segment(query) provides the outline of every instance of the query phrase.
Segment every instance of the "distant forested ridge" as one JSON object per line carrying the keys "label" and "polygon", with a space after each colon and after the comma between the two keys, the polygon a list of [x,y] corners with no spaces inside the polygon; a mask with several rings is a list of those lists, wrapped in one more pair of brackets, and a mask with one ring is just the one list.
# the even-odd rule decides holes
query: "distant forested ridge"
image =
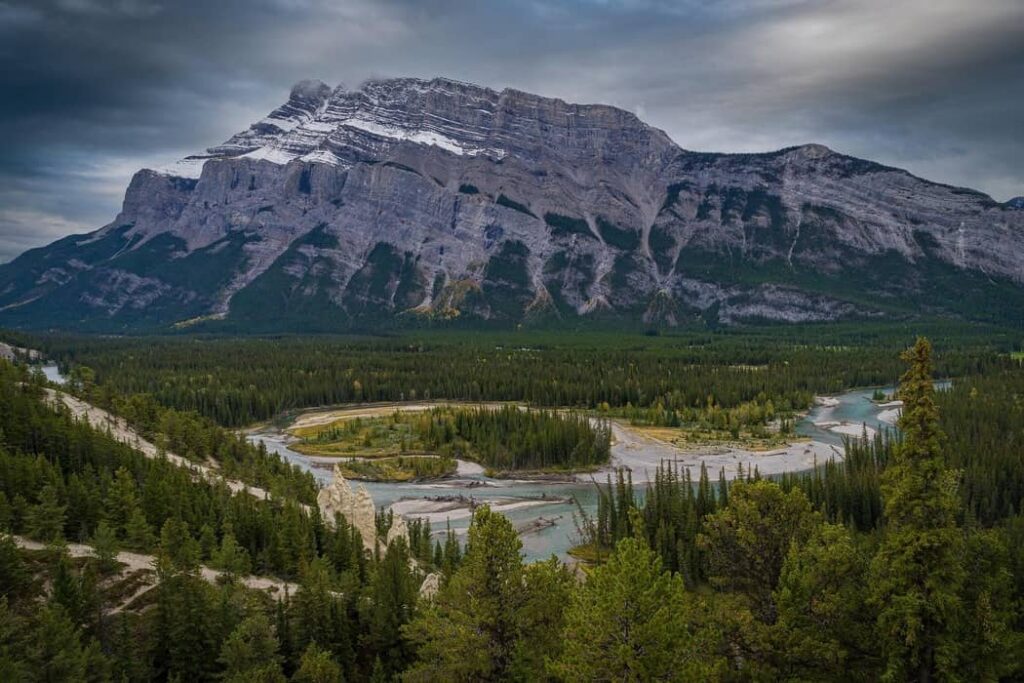
{"label": "distant forested ridge", "polygon": [[[558,333],[417,335],[388,338],[294,337],[258,339],[194,338],[52,338],[39,340],[48,354],[66,365],[85,365],[94,371],[99,391],[120,396],[147,393],[165,406],[202,414],[228,427],[270,419],[284,411],[338,403],[437,399],[515,401],[550,407],[657,407],[669,411],[712,405],[727,408],[770,399],[778,413],[808,408],[815,394],[835,393],[850,387],[891,384],[901,371],[892,349],[913,339],[902,327],[890,326],[771,328],[721,333],[698,332],[662,337],[621,334]],[[991,352],[994,345],[1009,349],[1020,340],[1001,331],[979,328],[974,335],[941,327],[935,331],[948,340],[936,367],[940,376],[960,376],[1008,365],[1010,359]]]}

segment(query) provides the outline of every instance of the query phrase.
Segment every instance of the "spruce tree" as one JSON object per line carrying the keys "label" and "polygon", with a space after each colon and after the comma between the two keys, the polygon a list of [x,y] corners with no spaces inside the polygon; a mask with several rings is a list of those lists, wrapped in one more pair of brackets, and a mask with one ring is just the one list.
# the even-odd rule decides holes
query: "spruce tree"
{"label": "spruce tree", "polygon": [[114,531],[106,521],[102,520],[98,525],[91,540],[100,572],[107,575],[112,572],[118,567],[118,542]]}
{"label": "spruce tree", "polygon": [[248,681],[271,682],[281,682],[285,680],[281,668],[281,658],[278,651],[279,645],[271,622],[263,612],[251,608],[252,613],[239,623],[222,645],[219,660],[224,667],[224,679],[233,683],[243,683]]}
{"label": "spruce tree", "polygon": [[344,683],[345,679],[340,666],[331,656],[329,652],[320,647],[315,643],[311,643],[306,649],[301,657],[299,667],[292,679],[293,683]]}
{"label": "spruce tree", "polygon": [[57,491],[53,485],[48,484],[41,489],[39,497],[39,503],[29,508],[26,523],[28,535],[34,539],[46,542],[53,542],[63,539],[66,507],[59,502]]}
{"label": "spruce tree", "polygon": [[885,675],[892,680],[932,681],[952,678],[960,655],[955,631],[964,614],[961,594],[964,578],[964,537],[956,522],[961,503],[958,496],[958,473],[946,467],[943,455],[944,436],[939,426],[932,375],[932,346],[926,339],[921,338],[900,357],[910,366],[901,378],[898,394],[904,405],[898,425],[903,437],[881,479],[886,527],[883,542],[871,566],[871,599],[879,611],[878,626],[886,662]]}
{"label": "spruce tree", "polygon": [[362,639],[363,648],[368,656],[375,655],[385,664],[385,673],[394,674],[402,671],[411,659],[411,649],[408,642],[402,638],[401,629],[413,616],[418,596],[419,582],[410,569],[410,555],[404,539],[398,538],[391,543],[384,558],[377,566],[367,590],[367,599],[362,604],[363,617],[366,631]]}
{"label": "spruce tree", "polygon": [[788,679],[821,680],[844,678],[867,681],[878,680],[879,652],[874,630],[875,612],[864,602],[864,587],[869,560],[855,543],[850,531],[842,525],[822,524],[805,543],[792,545],[784,563],[775,597],[778,608],[778,619],[771,632],[777,676]]}

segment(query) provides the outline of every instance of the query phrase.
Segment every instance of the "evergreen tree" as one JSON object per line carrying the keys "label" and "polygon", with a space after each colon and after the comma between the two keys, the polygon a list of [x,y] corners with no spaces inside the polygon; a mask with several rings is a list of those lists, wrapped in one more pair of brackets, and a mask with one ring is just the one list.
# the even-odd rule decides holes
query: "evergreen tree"
{"label": "evergreen tree", "polygon": [[158,567],[157,599],[153,617],[153,635],[149,641],[152,649],[150,654],[157,677],[165,678],[178,677],[182,680],[202,680],[210,677],[216,669],[220,646],[214,621],[215,602],[211,587],[194,571],[182,571],[163,561]]}
{"label": "evergreen tree", "polygon": [[0,599],[8,600],[12,604],[32,597],[29,590],[32,583],[32,577],[13,538],[5,535],[0,535]]}
{"label": "evergreen tree", "polygon": [[105,520],[101,520],[97,526],[91,541],[100,571],[106,575],[117,569],[118,543],[116,535],[110,525]]}
{"label": "evergreen tree", "polygon": [[[9,606],[7,596],[0,596],[0,681],[25,681],[30,680],[30,665],[25,656],[27,647],[24,621]],[[0,587],[5,586],[0,582]]]}
{"label": "evergreen tree", "polygon": [[97,643],[83,644],[81,632],[60,605],[52,604],[43,608],[37,616],[36,625],[26,643],[25,657],[36,680],[80,682],[91,680],[104,680],[108,675],[109,664],[99,651]]}
{"label": "evergreen tree", "polygon": [[159,557],[161,562],[179,571],[191,572],[199,567],[199,545],[191,536],[188,531],[188,525],[180,519],[168,519],[164,524],[161,530]]}
{"label": "evergreen tree", "polygon": [[367,656],[378,657],[383,663],[385,673],[392,675],[404,670],[411,660],[412,653],[408,642],[402,638],[401,629],[413,617],[418,595],[419,582],[410,569],[410,556],[404,539],[398,538],[393,541],[372,576],[367,591],[367,598],[363,603],[365,634],[362,639],[363,649]]}
{"label": "evergreen tree", "polygon": [[332,658],[329,652],[321,648],[315,643],[311,643],[304,652],[301,658],[299,667],[292,679],[293,683],[344,683],[344,678],[341,667]]}
{"label": "evergreen tree", "polygon": [[26,520],[27,532],[30,537],[45,542],[53,542],[63,539],[66,507],[59,502],[57,491],[53,485],[48,484],[40,491],[38,504],[30,507]]}
{"label": "evergreen tree", "polygon": [[840,679],[871,681],[878,680],[880,659],[874,628],[875,612],[863,601],[868,559],[856,545],[848,529],[840,525],[824,524],[814,530],[805,544],[792,544],[784,563],[775,597],[778,608],[778,620],[771,630],[778,677],[817,680]]}
{"label": "evergreen tree", "polygon": [[281,659],[278,653],[279,646],[272,624],[263,612],[257,610],[241,621],[225,641],[221,649],[219,661],[225,667],[223,679],[236,683],[245,683],[249,681],[257,681],[261,683],[281,682],[285,680],[281,667]]}
{"label": "evergreen tree", "polygon": [[524,629],[521,611],[526,602],[520,541],[514,527],[506,518],[484,505],[476,509],[470,528],[466,552],[459,567],[435,598],[434,602],[405,628],[406,637],[418,645],[418,661],[406,675],[409,680],[496,681],[506,679],[515,668],[522,639],[531,637]]}
{"label": "evergreen tree", "polygon": [[246,576],[252,571],[250,558],[246,550],[238,545],[233,533],[228,532],[223,535],[220,547],[213,555],[211,565],[215,568],[222,571],[224,577],[228,580]]}
{"label": "evergreen tree", "polygon": [[551,667],[551,672],[566,681],[599,680],[635,682],[657,680],[710,680],[722,668],[714,653],[714,642],[691,626],[694,616],[693,597],[686,594],[681,577],[663,571],[660,559],[640,538],[628,538],[619,542],[609,561],[593,571],[586,583],[576,589],[565,616],[564,651]]}
{"label": "evergreen tree", "polygon": [[105,498],[106,517],[116,534],[121,538],[126,538],[132,516],[139,507],[136,480],[126,467],[119,467],[115,473],[113,481],[107,490],[107,494]]}
{"label": "evergreen tree", "polygon": [[758,619],[767,624],[774,623],[776,616],[773,594],[791,544],[804,542],[818,520],[805,495],[799,489],[785,492],[775,483],[764,480],[734,483],[730,491],[728,506],[707,518],[704,532],[698,539],[707,556],[712,584],[724,589],[739,592],[749,600],[751,610]]}
{"label": "evergreen tree", "polygon": [[525,636],[519,640],[515,655],[512,677],[519,680],[541,680],[545,677],[547,661],[557,656],[561,650],[566,608],[570,601],[576,580],[566,566],[553,556],[547,560],[533,563],[524,567],[525,599],[520,612],[521,627]]}
{"label": "evergreen tree", "polygon": [[350,670],[354,659],[352,626],[345,597],[333,586],[329,563],[319,557],[309,565],[302,578],[299,591],[294,596],[291,606],[294,643],[297,651],[305,651],[312,643],[329,652],[334,660],[341,664],[345,670]]}
{"label": "evergreen tree", "polygon": [[964,537],[956,522],[960,504],[957,492],[958,475],[945,466],[942,449],[944,438],[939,426],[932,375],[931,344],[921,337],[901,358],[910,365],[901,379],[898,395],[904,402],[899,424],[904,439],[894,450],[893,459],[881,477],[886,524],[884,539],[871,567],[871,599],[879,611],[878,628],[886,659],[885,676],[894,680],[911,679],[925,681],[953,678],[961,654],[955,633],[964,616],[961,595],[964,578]]}
{"label": "evergreen tree", "polygon": [[151,550],[156,543],[156,537],[141,508],[137,506],[131,513],[125,528],[125,541],[128,548],[137,551],[145,552]]}

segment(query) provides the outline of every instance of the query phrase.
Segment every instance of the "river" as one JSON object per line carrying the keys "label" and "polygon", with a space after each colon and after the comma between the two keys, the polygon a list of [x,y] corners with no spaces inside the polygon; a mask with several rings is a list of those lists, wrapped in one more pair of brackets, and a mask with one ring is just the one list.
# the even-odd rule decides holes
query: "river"
{"label": "river", "polygon": [[[579,541],[574,519],[576,504],[565,500],[573,499],[590,514],[596,510],[597,493],[592,478],[604,481],[608,470],[570,482],[498,480],[486,477],[475,466],[471,468],[463,464],[455,477],[434,482],[414,483],[363,483],[378,507],[387,507],[397,502],[430,497],[462,495],[480,501],[500,501],[506,503],[515,498],[529,506],[513,507],[502,511],[519,528],[530,526],[540,518],[556,520],[555,525],[521,535],[526,560],[542,559],[554,554],[565,559],[568,550]],[[738,465],[748,468],[753,463],[767,476],[807,469],[834,456],[841,457],[843,435],[821,425],[841,423],[859,433],[863,425],[870,431],[891,428],[891,424],[878,420],[884,408],[871,402],[872,388],[847,392],[822,405],[817,405],[796,425],[796,432],[813,440],[767,454],[754,454],[734,449],[722,449],[678,460],[696,477],[701,461],[706,462],[712,480],[717,480],[719,469],[724,468],[731,479]],[[612,465],[628,464],[632,470],[637,492],[641,496],[660,459],[679,455],[663,444],[646,439],[622,427],[616,429]],[[250,441],[264,444],[267,449],[313,473],[322,484],[329,484],[333,474],[322,462],[288,448],[289,437],[277,428],[248,434]],[[460,511],[429,514],[435,532],[443,531],[448,524],[461,535],[469,524],[468,511]],[[403,503],[403,507],[419,505],[414,501]]]}

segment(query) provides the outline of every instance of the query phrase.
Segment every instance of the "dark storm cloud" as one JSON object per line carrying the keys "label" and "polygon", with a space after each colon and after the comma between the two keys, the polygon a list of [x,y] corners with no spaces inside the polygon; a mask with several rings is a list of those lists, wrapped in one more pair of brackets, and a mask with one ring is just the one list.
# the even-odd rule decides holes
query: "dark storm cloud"
{"label": "dark storm cloud", "polygon": [[131,173],[218,143],[282,102],[291,83],[307,76],[354,85],[370,76],[443,75],[500,88],[510,86],[581,102],[605,102],[631,109],[691,150],[766,150],[810,141],[905,168],[931,179],[979,188],[1002,200],[1024,192],[1024,140],[1018,131],[1024,116],[1024,4],[1018,0],[599,0],[504,2],[440,0],[223,0],[0,0],[0,144],[0,262],[69,232],[92,230],[113,218]]}

